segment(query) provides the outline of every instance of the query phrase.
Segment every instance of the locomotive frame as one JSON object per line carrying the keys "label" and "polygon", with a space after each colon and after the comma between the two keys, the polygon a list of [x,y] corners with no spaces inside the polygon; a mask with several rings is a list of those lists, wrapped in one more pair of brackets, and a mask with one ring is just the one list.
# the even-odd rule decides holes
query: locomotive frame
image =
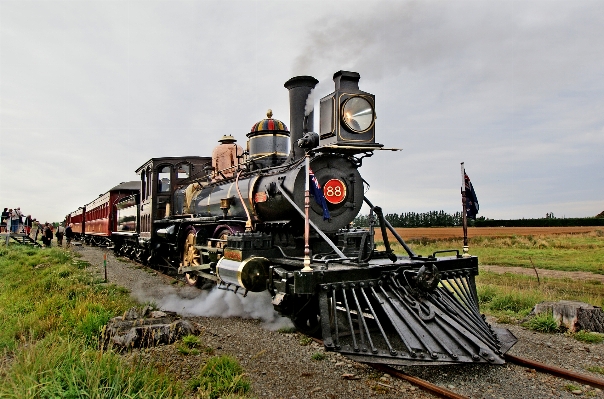
{"label": "locomotive frame", "polygon": [[[383,216],[381,208],[372,204],[365,196],[365,182],[359,171],[363,159],[384,148],[375,139],[375,96],[359,90],[359,73],[340,71],[334,74],[335,91],[321,100],[321,135],[313,132],[313,112],[305,112],[306,99],[318,81],[308,76],[294,77],[285,83],[290,99],[290,131],[269,112],[266,119],[255,124],[247,137],[256,140],[245,152],[232,136],[224,136],[211,157],[180,157],[152,158],[137,169],[139,190],[114,197],[110,238],[115,252],[147,264],[171,268],[183,275],[189,284],[201,286],[209,282],[245,296],[250,292],[269,291],[275,310],[292,320],[299,330],[310,335],[322,335],[326,349],[363,361],[394,364],[504,363],[503,355],[517,340],[508,330],[491,328],[479,311],[475,280],[478,270],[478,258],[459,254],[458,250],[439,251],[427,256],[415,254]],[[371,210],[369,229],[354,228],[350,225],[365,202]],[[325,201],[321,187],[328,182],[342,188],[337,201]],[[405,256],[396,255],[389,244],[388,229],[406,252]],[[376,227],[381,229],[385,249],[379,251],[373,239]],[[76,223],[89,224],[77,211],[69,215]],[[314,201],[310,201],[310,184],[315,184]],[[283,151],[289,137],[290,154]],[[314,179],[307,178],[312,168]]]}

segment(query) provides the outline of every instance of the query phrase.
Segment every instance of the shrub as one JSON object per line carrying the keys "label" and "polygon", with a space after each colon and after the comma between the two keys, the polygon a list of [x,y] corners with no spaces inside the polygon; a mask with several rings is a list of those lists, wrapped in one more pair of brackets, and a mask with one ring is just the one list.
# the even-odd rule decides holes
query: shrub
{"label": "shrub", "polygon": [[233,394],[243,395],[249,391],[251,386],[244,376],[243,371],[237,360],[229,356],[211,357],[201,370],[199,375],[190,381],[190,387],[194,390],[200,390],[211,399],[215,399]]}
{"label": "shrub", "polygon": [[176,346],[177,350],[182,354],[187,355],[191,354],[193,355],[197,355],[201,352],[197,348],[200,344],[200,340],[197,336],[189,334],[181,339],[181,344]]}
{"label": "shrub", "polygon": [[300,338],[299,342],[301,346],[305,346],[309,345],[312,341],[312,338],[304,335]]}
{"label": "shrub", "polygon": [[548,312],[537,315],[524,324],[525,326],[535,331],[546,333],[553,333],[558,331],[559,329],[558,323],[551,312]]}
{"label": "shrub", "polygon": [[197,336],[189,334],[189,335],[183,337],[182,339],[182,343],[188,347],[191,348],[199,346],[200,342],[200,340]]}

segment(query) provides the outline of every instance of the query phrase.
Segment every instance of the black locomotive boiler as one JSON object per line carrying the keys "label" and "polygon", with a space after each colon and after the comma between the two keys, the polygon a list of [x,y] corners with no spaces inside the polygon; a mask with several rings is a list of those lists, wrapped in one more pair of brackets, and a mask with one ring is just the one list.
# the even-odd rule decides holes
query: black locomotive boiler
{"label": "black locomotive boiler", "polygon": [[[141,185],[141,192],[123,199],[115,205],[118,223],[111,237],[116,252],[147,263],[175,268],[192,284],[200,285],[211,282],[245,296],[249,292],[269,291],[275,310],[290,318],[301,332],[323,336],[325,348],[361,361],[394,364],[504,363],[503,355],[517,340],[508,330],[493,329],[479,312],[475,278],[478,273],[478,259],[451,250],[424,256],[414,253],[384,218],[381,210],[365,197],[366,184],[359,171],[363,159],[385,148],[376,141],[375,96],[359,89],[360,74],[341,70],[334,74],[335,91],[320,100],[319,133],[314,133],[313,112],[305,112],[307,97],[318,81],[308,76],[294,77],[285,83],[290,99],[290,130],[269,111],[266,118],[253,125],[244,150],[232,136],[224,136],[210,157],[152,158],[138,169]],[[371,210],[371,226],[367,229],[350,227],[365,202]],[[407,253],[403,256],[393,253],[388,238],[388,230]],[[384,241],[383,250],[378,249],[373,236],[376,228],[380,228]]]}

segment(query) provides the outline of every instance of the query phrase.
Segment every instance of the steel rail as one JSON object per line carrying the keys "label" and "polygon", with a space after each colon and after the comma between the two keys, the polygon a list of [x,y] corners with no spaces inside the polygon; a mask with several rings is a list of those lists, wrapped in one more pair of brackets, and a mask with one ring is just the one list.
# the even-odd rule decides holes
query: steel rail
{"label": "steel rail", "polygon": [[604,379],[594,377],[584,374],[574,372],[555,366],[548,365],[526,358],[509,354],[505,354],[505,359],[510,362],[526,367],[532,368],[539,371],[584,384],[599,388],[604,388]]}
{"label": "steel rail", "polygon": [[431,383],[420,378],[411,376],[393,368],[382,364],[366,363],[375,369],[389,374],[401,379],[405,380],[426,390],[440,397],[450,399],[468,399],[468,397],[461,395],[447,389]]}
{"label": "steel rail", "polygon": [[[400,371],[392,367],[386,365],[375,363],[364,363],[371,367],[382,372],[387,373],[395,377],[409,382],[423,389],[440,397],[448,399],[470,399],[467,397],[456,393],[447,389],[431,383],[420,378],[411,376]],[[316,342],[322,345],[324,344],[322,340],[317,338],[311,338]]]}

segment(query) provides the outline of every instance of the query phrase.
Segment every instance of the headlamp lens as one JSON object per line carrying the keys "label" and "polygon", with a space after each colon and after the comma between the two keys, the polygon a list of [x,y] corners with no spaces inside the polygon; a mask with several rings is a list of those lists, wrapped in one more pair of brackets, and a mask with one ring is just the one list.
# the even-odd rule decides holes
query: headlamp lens
{"label": "headlamp lens", "polygon": [[360,133],[365,131],[371,127],[374,119],[374,113],[372,105],[364,98],[356,96],[350,98],[344,103],[343,110],[343,120],[347,127],[354,132]]}

